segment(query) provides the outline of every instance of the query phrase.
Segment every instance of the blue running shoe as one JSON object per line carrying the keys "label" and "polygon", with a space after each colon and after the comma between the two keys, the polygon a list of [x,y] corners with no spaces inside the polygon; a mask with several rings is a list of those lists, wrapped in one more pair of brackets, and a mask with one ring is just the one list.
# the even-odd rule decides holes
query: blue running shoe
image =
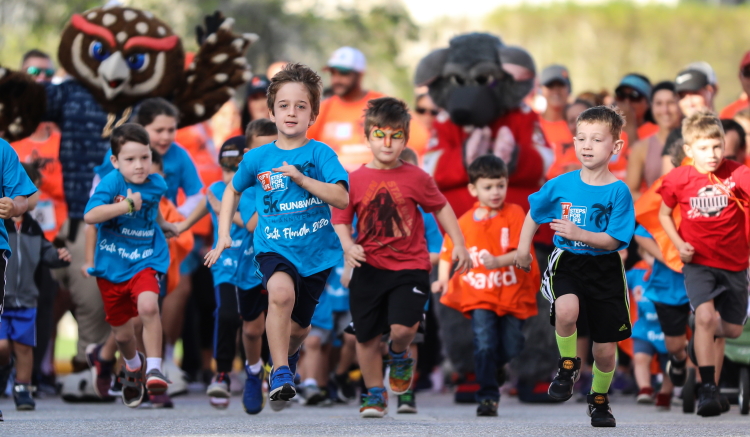
{"label": "blue running shoe", "polygon": [[253,374],[250,369],[250,366],[245,366],[246,375],[247,377],[243,394],[243,406],[246,413],[253,415],[261,412],[265,405],[265,398],[262,391],[262,382],[264,378],[264,368],[262,367],[258,374]]}
{"label": "blue running shoe", "polygon": [[288,357],[288,363],[291,374],[296,376],[297,366],[300,356],[300,352],[301,348],[300,348],[292,355]]}
{"label": "blue running shoe", "polygon": [[269,399],[272,401],[288,401],[295,397],[296,393],[293,379],[293,375],[288,366],[282,366],[277,369],[274,369],[271,374],[269,380],[270,389],[269,390]]}

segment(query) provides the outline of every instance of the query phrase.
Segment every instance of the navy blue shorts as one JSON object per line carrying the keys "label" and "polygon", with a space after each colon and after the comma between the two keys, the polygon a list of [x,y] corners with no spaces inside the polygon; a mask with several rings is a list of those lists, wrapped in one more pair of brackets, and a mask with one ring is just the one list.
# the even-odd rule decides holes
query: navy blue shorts
{"label": "navy blue shorts", "polygon": [[239,311],[243,321],[255,321],[268,307],[268,292],[260,285],[253,288],[246,290],[238,288]]}
{"label": "navy blue shorts", "polygon": [[330,268],[312,275],[304,277],[299,274],[295,266],[287,258],[275,253],[258,253],[255,258],[255,262],[262,277],[262,287],[266,290],[268,290],[267,282],[275,272],[283,272],[289,275],[292,279],[295,285],[295,300],[291,318],[295,322],[303,328],[310,326],[312,318],[320,297],[324,290],[329,275],[332,269]]}

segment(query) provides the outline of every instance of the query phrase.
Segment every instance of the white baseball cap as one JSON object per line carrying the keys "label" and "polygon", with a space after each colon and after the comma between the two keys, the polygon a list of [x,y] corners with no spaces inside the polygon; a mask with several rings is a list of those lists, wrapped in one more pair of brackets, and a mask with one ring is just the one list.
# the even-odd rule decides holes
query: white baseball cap
{"label": "white baseball cap", "polygon": [[345,46],[336,50],[328,60],[326,69],[334,68],[338,70],[347,71],[355,71],[360,73],[366,71],[366,58],[362,52],[352,47]]}

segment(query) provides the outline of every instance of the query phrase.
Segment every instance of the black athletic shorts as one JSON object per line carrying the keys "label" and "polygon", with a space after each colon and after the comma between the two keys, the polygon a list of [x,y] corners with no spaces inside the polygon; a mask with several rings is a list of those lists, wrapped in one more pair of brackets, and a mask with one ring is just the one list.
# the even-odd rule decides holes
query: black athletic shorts
{"label": "black athletic shorts", "polygon": [[304,277],[299,274],[295,266],[287,259],[281,255],[274,253],[258,253],[254,259],[262,276],[262,288],[268,291],[267,282],[275,272],[283,272],[289,275],[292,279],[295,285],[295,301],[291,317],[298,325],[304,328],[309,327],[314,312],[320,297],[324,290],[329,275],[332,269],[330,268],[320,272]]}
{"label": "black athletic shorts", "polygon": [[664,335],[673,337],[685,335],[687,331],[688,320],[691,313],[691,309],[690,304],[676,305],[669,305],[656,302],[653,302]]}
{"label": "black athletic shorts", "polygon": [[556,248],[550,256],[549,264],[542,281],[541,291],[551,303],[550,316],[551,325],[555,325],[555,309],[554,301],[561,296],[568,294],[575,294],[586,310],[591,340],[598,343],[618,342],[630,338],[632,329],[627,285],[622,262],[618,253],[599,255],[576,254]]}
{"label": "black athletic shorts", "polygon": [[352,323],[357,341],[363,343],[390,331],[390,326],[394,324],[410,326],[422,321],[424,317],[424,308],[431,291],[428,271],[415,269],[391,271],[379,269],[363,262],[361,267],[354,268],[350,284],[350,309],[352,316]]}
{"label": "black athletic shorts", "polygon": [[237,291],[239,304],[239,312],[244,322],[245,321],[255,321],[262,313],[268,309],[268,294],[261,284],[251,289],[245,290],[237,287]]}
{"label": "black athletic shorts", "polygon": [[0,293],[0,317],[2,316],[3,308],[5,293],[5,289],[6,277],[5,277],[8,259],[9,251],[0,249],[0,273],[2,273],[3,281],[2,285],[0,287],[2,287]]}
{"label": "black athletic shorts", "polygon": [[748,284],[747,269],[737,272],[696,264],[684,264],[683,269],[687,294],[691,305],[694,310],[703,303],[713,300],[715,308],[724,322],[740,325],[744,325],[747,318],[748,300]]}

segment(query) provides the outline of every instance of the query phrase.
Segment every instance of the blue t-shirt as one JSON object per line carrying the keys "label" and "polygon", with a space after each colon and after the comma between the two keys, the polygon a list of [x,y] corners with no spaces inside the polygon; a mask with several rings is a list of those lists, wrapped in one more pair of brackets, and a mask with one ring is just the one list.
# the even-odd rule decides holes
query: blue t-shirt
{"label": "blue t-shirt", "polygon": [[329,205],[302,188],[285,176],[271,169],[282,167],[284,162],[295,166],[304,174],[319,181],[333,184],[343,181],[348,189],[348,176],[334,151],[328,146],[315,140],[310,140],[304,146],[290,150],[282,150],[272,143],[253,149],[246,153],[233,180],[234,188],[241,192],[252,187],[256,195],[256,206],[259,216],[257,229],[254,235],[255,253],[276,253],[288,259],[296,268],[301,276],[308,276],[338,265],[343,254],[340,242],[330,222],[331,216]]}
{"label": "blue t-shirt", "polygon": [[529,196],[531,218],[537,223],[549,223],[554,219],[568,219],[584,230],[592,232],[604,232],[621,243],[614,251],[596,248],[578,241],[572,241],[556,235],[553,240],[556,247],[578,254],[600,255],[615,252],[628,247],[635,229],[635,217],[632,197],[626,183],[619,181],[601,186],[588,185],[580,179],[580,170],[569,172],[550,180],[536,193]]}
{"label": "blue t-shirt", "polygon": [[[32,196],[37,190],[21,164],[17,154],[7,141],[0,139],[0,163],[2,167],[0,174],[0,186],[2,190],[0,197],[8,197],[12,199],[18,196]],[[8,235],[5,226],[0,226],[0,248],[8,251],[8,256],[12,255],[8,240]]]}
{"label": "blue t-shirt", "polygon": [[[166,197],[171,201],[176,204],[178,191],[181,187],[187,197],[197,194],[203,187],[202,183],[194,163],[188,152],[176,143],[172,143],[167,153],[162,156],[163,164],[163,171],[167,186],[167,190]],[[97,175],[102,179],[115,168],[111,165],[111,148],[107,152],[101,165],[97,166],[94,170]]]}
{"label": "blue t-shirt", "polygon": [[645,297],[645,291],[648,281],[644,279],[647,270],[634,268],[626,273],[626,277],[629,290],[634,294],[637,305],[638,318],[632,329],[632,337],[638,339],[649,342],[656,348],[658,352],[663,354],[667,352],[664,341],[664,337],[654,304],[649,299]]}
{"label": "blue t-shirt", "polygon": [[257,273],[257,267],[254,262],[255,254],[253,243],[253,233],[248,232],[246,226],[256,212],[255,201],[255,194],[254,190],[246,190],[241,194],[239,205],[239,211],[243,222],[245,226],[243,230],[247,233],[243,241],[242,253],[239,259],[236,276],[237,286],[245,291],[261,285],[261,281]]}
{"label": "blue t-shirt", "polygon": [[[676,306],[688,304],[689,300],[687,296],[683,274],[674,271],[666,265],[658,260],[654,260],[651,274],[644,294],[648,300],[662,304]],[[648,238],[653,238],[651,234],[643,227],[639,225],[636,229],[635,235]]]}
{"label": "blue t-shirt", "polygon": [[167,190],[166,183],[160,175],[152,173],[143,184],[133,184],[126,182],[120,171],[113,171],[104,177],[87,203],[84,215],[97,206],[113,204],[124,200],[128,189],[141,194],[142,203],[141,210],[119,216],[96,225],[98,230],[94,266],[89,272],[93,276],[105,279],[113,283],[125,282],[144,269],[151,268],[160,273],[166,273],[169,265],[170,257],[166,239],[157,221],[160,200]]}
{"label": "blue t-shirt", "polygon": [[[231,248],[223,250],[221,256],[211,268],[214,284],[216,286],[223,283],[237,285],[236,276],[238,267],[238,263],[244,249],[245,240],[249,239],[250,235],[245,229],[232,223],[230,230],[230,236],[232,240]],[[215,248],[218,240],[218,218],[210,203],[206,199],[206,205],[212,219],[214,238],[213,248]],[[222,200],[226,184],[222,181],[217,181],[208,188],[216,197],[220,201]]]}
{"label": "blue t-shirt", "polygon": [[443,238],[433,214],[424,212],[421,207],[418,207],[423,219],[428,252],[431,253],[439,254],[441,251],[443,243]]}

